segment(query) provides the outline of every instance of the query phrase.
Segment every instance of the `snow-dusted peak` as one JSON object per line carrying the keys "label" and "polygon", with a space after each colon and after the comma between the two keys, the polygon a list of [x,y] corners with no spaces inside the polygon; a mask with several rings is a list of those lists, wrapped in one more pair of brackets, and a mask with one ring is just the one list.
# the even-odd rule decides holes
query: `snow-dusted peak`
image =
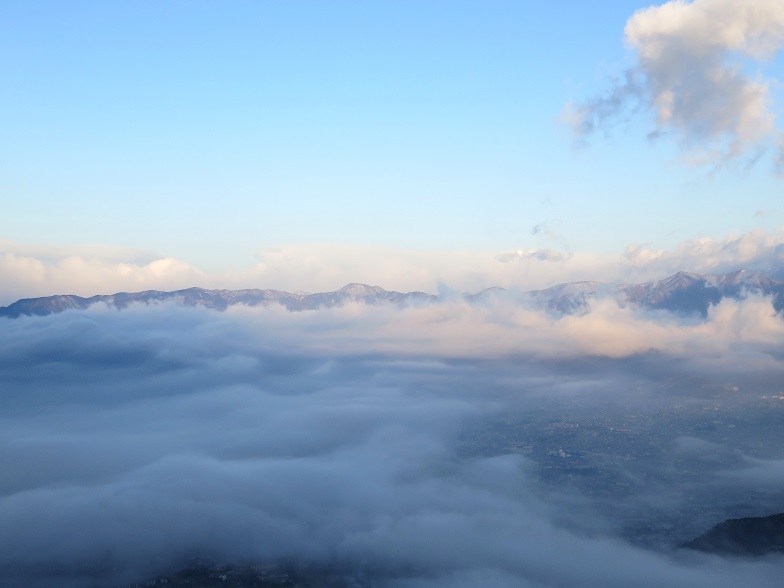
{"label": "snow-dusted peak", "polygon": [[772,279],[766,275],[760,272],[743,269],[717,277],[719,286],[724,287],[743,287],[751,289],[759,289],[767,287],[774,283]]}
{"label": "snow-dusted peak", "polygon": [[705,278],[707,277],[694,273],[682,271],[658,281],[653,286],[653,290],[666,291],[670,291],[676,289],[693,286],[697,284],[710,285],[710,281]]}
{"label": "snow-dusted peak", "polygon": [[358,297],[366,297],[375,296],[386,292],[385,290],[377,286],[370,286],[365,284],[355,283],[350,283],[338,290],[338,293]]}

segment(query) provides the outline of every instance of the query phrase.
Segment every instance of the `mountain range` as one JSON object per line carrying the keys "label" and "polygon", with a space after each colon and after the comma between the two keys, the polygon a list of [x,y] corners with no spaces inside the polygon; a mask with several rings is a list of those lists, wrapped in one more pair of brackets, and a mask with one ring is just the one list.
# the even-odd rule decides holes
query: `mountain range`
{"label": "mountain range", "polygon": [[[564,283],[546,289],[516,292],[494,286],[474,294],[462,294],[464,299],[474,304],[498,297],[509,297],[520,303],[544,310],[554,315],[577,314],[587,310],[592,299],[612,298],[622,305],[671,311],[679,313],[706,316],[710,306],[726,298],[739,299],[750,294],[770,296],[777,313],[784,308],[784,282],[757,271],[740,270],[722,275],[704,275],[680,272],[661,280],[637,284],[612,284],[590,281]],[[403,293],[353,282],[334,292],[310,293],[293,293],[268,289],[219,290],[194,287],[175,291],[148,290],[134,293],[125,292],[87,297],[60,295],[23,299],[0,309],[0,317],[43,316],[73,309],[82,310],[100,302],[112,308],[123,309],[134,303],[154,304],[171,301],[187,306],[199,306],[222,311],[233,305],[262,306],[280,304],[290,311],[306,311],[339,306],[352,302],[368,304],[424,305],[439,302],[438,296],[418,291]]]}

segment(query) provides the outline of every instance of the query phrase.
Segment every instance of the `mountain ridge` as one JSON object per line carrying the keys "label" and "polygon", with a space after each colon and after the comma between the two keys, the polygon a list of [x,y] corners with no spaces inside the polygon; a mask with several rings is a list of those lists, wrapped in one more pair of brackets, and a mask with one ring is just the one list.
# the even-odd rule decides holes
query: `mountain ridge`
{"label": "mountain ridge", "polygon": [[[612,298],[621,305],[707,316],[708,308],[725,298],[740,299],[749,294],[759,294],[772,297],[775,310],[779,313],[784,307],[784,281],[777,280],[761,272],[739,270],[725,274],[700,274],[680,272],[659,280],[636,284],[616,284],[593,281],[566,282],[543,289],[517,292],[494,286],[473,294],[465,293],[462,298],[470,303],[480,303],[493,297],[506,296],[556,315],[578,314],[587,310],[592,300],[599,298]],[[135,303],[155,304],[171,301],[187,306],[200,306],[220,311],[235,305],[258,306],[280,304],[290,311],[304,311],[335,307],[348,303],[418,305],[439,302],[439,296],[419,291],[399,292],[354,282],[332,292],[307,293],[255,288],[234,290],[193,287],[171,291],[149,290],[96,295],[85,297],[70,294],[21,299],[0,309],[0,317],[45,316],[69,310],[83,310],[100,303],[121,310]]]}
{"label": "mountain ridge", "polygon": [[702,535],[681,546],[685,548],[712,553],[741,556],[761,556],[773,553],[784,553],[784,512],[761,517],[751,517],[728,519],[718,524]]}

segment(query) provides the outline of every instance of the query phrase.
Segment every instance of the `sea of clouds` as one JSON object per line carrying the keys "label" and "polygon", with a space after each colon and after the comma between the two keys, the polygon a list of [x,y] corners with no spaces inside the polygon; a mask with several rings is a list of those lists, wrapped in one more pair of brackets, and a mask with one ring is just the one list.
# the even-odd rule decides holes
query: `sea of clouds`
{"label": "sea of clouds", "polygon": [[[552,494],[538,483],[532,459],[515,452],[466,453],[463,434],[470,424],[511,411],[535,410],[554,398],[579,395],[587,402],[636,402],[640,388],[654,394],[662,381],[741,381],[746,373],[775,385],[783,376],[784,321],[765,298],[721,302],[703,322],[630,310],[599,301],[585,315],[553,319],[500,299],[476,307],[457,299],[430,306],[405,308],[356,305],[293,314],[280,307],[233,308],[223,313],[168,304],[132,307],[123,311],[96,306],[87,311],[3,321],[0,333],[0,582],[9,585],[104,586],[173,571],[193,557],[219,562],[296,560],[361,570],[382,587],[531,586],[778,586],[783,569],[781,559],[744,561],[679,551],[650,551],[622,540],[585,497]],[[781,456],[747,460],[742,468],[718,472],[712,484],[776,487],[784,480]],[[706,440],[673,438],[674,452],[716,454]]]}

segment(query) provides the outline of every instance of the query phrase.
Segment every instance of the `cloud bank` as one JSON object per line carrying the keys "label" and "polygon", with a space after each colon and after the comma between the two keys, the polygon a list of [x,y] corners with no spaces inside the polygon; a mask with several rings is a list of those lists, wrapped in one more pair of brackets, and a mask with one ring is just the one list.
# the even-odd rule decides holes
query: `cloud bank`
{"label": "cloud bank", "polygon": [[71,292],[85,296],[116,289],[131,291],[150,289],[174,289],[188,287],[204,281],[206,277],[201,271],[179,260],[169,257],[158,257],[151,254],[99,245],[64,248],[31,246],[0,239],[0,274],[3,278],[0,288],[0,304],[19,298],[51,295]]}
{"label": "cloud bank", "polygon": [[623,256],[630,277],[638,272],[642,275],[670,274],[686,268],[691,272],[721,274],[743,269],[750,269],[780,276],[784,268],[784,234],[779,232],[771,234],[761,230],[756,230],[739,235],[732,235],[719,239],[707,237],[689,240],[681,243],[673,250],[669,251],[662,249],[657,250],[638,244],[629,246]]}
{"label": "cloud bank", "polygon": [[630,107],[651,110],[655,116],[654,134],[673,134],[678,138],[692,164],[718,166],[737,161],[754,162],[768,147],[776,149],[775,164],[779,172],[784,155],[784,134],[776,121],[769,88],[776,81],[761,74],[761,64],[775,56],[784,47],[784,6],[777,0],[695,0],[691,2],[673,0],[667,3],[638,11],[628,21],[624,32],[626,44],[635,52],[636,64],[601,97],[581,103],[568,105],[564,115],[578,137],[585,138],[600,128],[606,128]]}
{"label": "cloud bank", "polygon": [[388,290],[437,292],[445,290],[476,292],[495,285],[522,292],[572,281],[633,282],[657,280],[682,270],[700,273],[726,273],[740,269],[761,270],[776,277],[784,277],[784,233],[760,231],[719,238],[704,237],[683,242],[670,250],[653,248],[645,244],[630,244],[625,251],[617,255],[537,249],[484,252],[449,251],[445,252],[413,251],[321,244],[288,245],[261,251],[258,262],[252,266],[218,273],[207,273],[179,259],[98,246],[64,249],[26,246],[8,241],[0,241],[0,305],[7,305],[21,298],[65,294],[88,296],[126,291],[133,292],[150,289],[171,290],[192,287],[239,289],[252,288],[318,292],[335,290],[348,283],[359,282],[380,286]]}
{"label": "cloud bank", "polygon": [[[224,313],[166,305],[115,311],[100,308],[4,322],[0,337],[0,572],[7,579],[40,585],[85,586],[138,579],[175,568],[192,555],[220,561],[295,559],[357,567],[385,587],[506,586],[778,586],[781,562],[736,562],[692,554],[670,555],[631,546],[611,532],[582,497],[563,501],[539,488],[533,460],[515,452],[473,452],[464,437],[466,424],[493,415],[540,410],[544,403],[578,395],[598,404],[619,401],[627,412],[642,388],[655,390],[668,380],[704,378],[716,385],[750,371],[781,382],[784,326],[765,299],[721,304],[702,325],[664,321],[601,304],[586,315],[551,322],[499,301],[479,308],[457,302],[423,310],[351,306],[314,313],[290,313],[278,308],[236,308]],[[680,440],[676,450],[697,444]]]}

